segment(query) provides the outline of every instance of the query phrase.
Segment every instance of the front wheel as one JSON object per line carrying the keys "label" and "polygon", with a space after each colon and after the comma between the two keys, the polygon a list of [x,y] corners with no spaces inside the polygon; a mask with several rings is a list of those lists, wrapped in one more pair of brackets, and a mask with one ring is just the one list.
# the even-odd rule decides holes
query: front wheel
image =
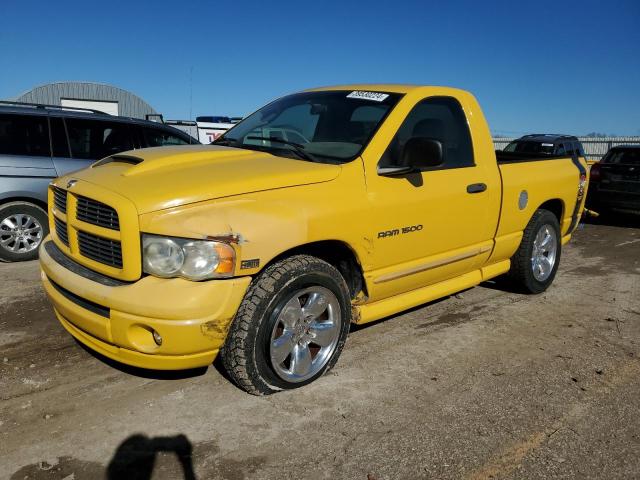
{"label": "front wheel", "polygon": [[273,393],[280,390],[296,388],[310,383],[325,373],[336,363],[346,341],[351,319],[351,308],[348,288],[341,274],[334,267],[320,259],[305,255],[297,255],[272,264],[258,276],[251,285],[233,321],[221,354],[225,368],[236,384],[249,393],[260,395]]}
{"label": "front wheel", "polygon": [[554,280],[560,262],[561,250],[560,227],[558,221],[554,214],[546,210],[539,209],[535,212],[526,228],[519,248],[511,260],[511,268],[509,275],[516,285],[528,293],[540,293],[546,290]]}
{"label": "front wheel", "polygon": [[10,262],[32,260],[38,258],[38,247],[49,232],[47,213],[40,207],[30,203],[21,201],[16,201],[0,206],[0,260]]}

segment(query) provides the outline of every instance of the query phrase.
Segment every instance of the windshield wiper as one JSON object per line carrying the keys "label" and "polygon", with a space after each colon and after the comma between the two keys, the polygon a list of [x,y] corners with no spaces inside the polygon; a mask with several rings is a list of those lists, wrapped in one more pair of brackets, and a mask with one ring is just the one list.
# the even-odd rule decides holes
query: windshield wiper
{"label": "windshield wiper", "polygon": [[311,154],[305,150],[303,145],[298,143],[285,140],[278,137],[271,136],[269,137],[254,136],[250,136],[245,139],[252,140],[264,140],[279,143],[293,147],[294,151],[303,159],[314,162],[319,162],[319,160]]}
{"label": "windshield wiper", "polygon": [[220,137],[212,142],[211,141],[211,145],[226,145],[228,146],[232,144],[237,144],[239,140],[232,138]]}

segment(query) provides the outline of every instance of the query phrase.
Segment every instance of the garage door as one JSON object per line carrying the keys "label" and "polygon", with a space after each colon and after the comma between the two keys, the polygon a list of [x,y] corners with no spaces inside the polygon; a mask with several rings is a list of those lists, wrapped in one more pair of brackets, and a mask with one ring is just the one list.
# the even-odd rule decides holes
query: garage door
{"label": "garage door", "polygon": [[61,99],[61,105],[66,107],[85,108],[97,110],[106,113],[113,115],[118,115],[118,102],[100,101],[89,100],[71,99]]}

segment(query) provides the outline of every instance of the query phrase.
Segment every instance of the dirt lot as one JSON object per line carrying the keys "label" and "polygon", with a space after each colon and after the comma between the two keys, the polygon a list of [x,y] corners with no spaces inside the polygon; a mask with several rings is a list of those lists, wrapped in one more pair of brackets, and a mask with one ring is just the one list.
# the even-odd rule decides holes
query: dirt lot
{"label": "dirt lot", "polygon": [[115,478],[283,479],[287,478],[334,479],[499,478],[638,478],[640,472],[640,227],[622,219],[614,225],[591,224],[578,231],[563,253],[559,274],[550,291],[537,297],[510,293],[505,285],[490,283],[364,328],[354,328],[336,370],[306,388],[262,398],[249,396],[232,385],[218,368],[172,375],[122,368],[83,350],[57,323],[39,285],[37,263],[0,265],[0,478],[74,479]]}

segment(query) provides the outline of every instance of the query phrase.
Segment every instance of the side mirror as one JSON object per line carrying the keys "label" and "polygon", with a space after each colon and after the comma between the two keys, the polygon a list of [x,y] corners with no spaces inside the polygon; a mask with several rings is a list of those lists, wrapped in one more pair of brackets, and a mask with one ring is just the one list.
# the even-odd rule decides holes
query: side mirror
{"label": "side mirror", "polygon": [[402,152],[400,165],[405,166],[409,166],[416,170],[420,170],[424,168],[430,168],[439,166],[444,162],[443,153],[443,147],[440,141],[432,138],[424,137],[412,137],[406,142]]}

